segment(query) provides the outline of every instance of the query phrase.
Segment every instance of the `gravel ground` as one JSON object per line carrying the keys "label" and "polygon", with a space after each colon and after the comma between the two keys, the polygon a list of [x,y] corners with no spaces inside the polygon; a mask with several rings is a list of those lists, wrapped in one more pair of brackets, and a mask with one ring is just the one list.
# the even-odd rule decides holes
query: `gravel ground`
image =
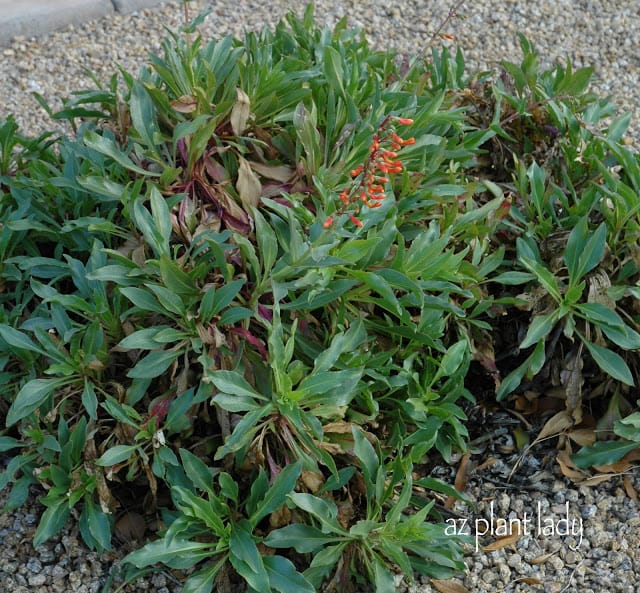
{"label": "gravel ground", "polygon": [[[577,488],[533,457],[521,468],[511,484],[506,482],[512,460],[506,458],[472,478],[467,491],[478,507],[470,522],[490,517],[520,521],[530,515],[535,525],[510,547],[493,552],[476,551],[472,545],[467,553],[468,572],[451,591],[477,593],[522,593],[532,591],[544,593],[636,593],[640,588],[640,514],[638,505],[621,486],[621,478],[589,488]],[[470,0],[462,11],[467,18],[450,22],[446,29],[464,49],[470,67],[493,68],[501,59],[520,60],[517,32],[524,32],[539,50],[546,66],[569,57],[575,67],[594,65],[596,78],[594,91],[613,96],[622,111],[633,111],[635,121],[640,115],[638,84],[640,80],[640,2],[634,0],[506,0]],[[37,39],[17,39],[0,49],[0,118],[14,112],[24,131],[35,133],[51,128],[45,114],[30,93],[39,91],[55,109],[71,90],[93,86],[82,72],[86,67],[105,80],[114,72],[114,62],[135,71],[150,51],[157,51],[166,26],[174,29],[182,24],[181,5],[173,1],[161,7],[127,15],[118,15]],[[102,590],[107,574],[127,546],[110,555],[99,557],[83,548],[76,528],[71,522],[63,534],[34,551],[30,543],[41,510],[33,495],[23,510],[0,515],[0,593],[96,593]],[[442,0],[403,0],[393,3],[386,0],[348,0],[342,3],[320,0],[316,4],[317,20],[332,24],[346,14],[352,24],[363,27],[374,44],[414,52],[427,47],[431,34],[446,15],[450,4]],[[293,1],[219,0],[212,2],[191,2],[193,14],[206,7],[212,10],[201,31],[206,34],[237,34],[273,23],[289,9],[301,5]],[[181,587],[169,573],[160,573],[139,579],[134,585],[123,588],[123,592],[179,593]],[[563,536],[558,529],[546,534],[535,530],[536,516],[558,528],[568,509],[571,525],[580,525],[579,535]],[[430,593],[441,590],[427,582],[410,585],[398,583],[399,592]],[[640,127],[636,121],[624,141],[640,147]],[[638,469],[628,480],[640,490]]]}

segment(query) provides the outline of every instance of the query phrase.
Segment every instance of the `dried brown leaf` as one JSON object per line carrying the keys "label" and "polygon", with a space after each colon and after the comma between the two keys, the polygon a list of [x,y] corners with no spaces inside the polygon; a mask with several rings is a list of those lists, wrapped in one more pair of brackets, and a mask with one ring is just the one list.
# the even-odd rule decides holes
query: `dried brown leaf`
{"label": "dried brown leaf", "polygon": [[309,490],[313,493],[317,492],[324,484],[324,477],[321,472],[313,471],[303,470],[301,476],[302,481]]}
{"label": "dried brown leaf", "polygon": [[582,429],[576,429],[571,431],[567,433],[567,436],[577,444],[580,446],[590,446],[594,444],[596,440],[596,434],[594,430],[590,428],[584,428]]}
{"label": "dried brown leaf", "polygon": [[177,99],[170,102],[171,107],[175,110],[179,112],[184,114],[193,113],[197,108],[197,100],[194,96],[190,95],[183,95]]}
{"label": "dried brown leaf", "polygon": [[517,579],[516,582],[521,583],[532,585],[544,584],[542,583],[544,582],[537,578],[531,577],[524,577]]}
{"label": "dried brown leaf", "polygon": [[[465,491],[468,477],[467,472],[468,463],[470,459],[470,452],[468,452],[463,455],[455,477],[454,486],[457,491],[461,493]],[[449,496],[444,505],[447,509],[452,508],[456,500],[455,496]]]}
{"label": "dried brown leaf", "polygon": [[441,593],[469,593],[468,589],[461,583],[457,580],[453,579],[449,580],[431,579],[431,584]]}
{"label": "dried brown leaf", "polygon": [[574,481],[577,481],[585,479],[586,474],[579,469],[572,461],[569,454],[565,451],[560,451],[556,458],[561,470],[564,475]]}
{"label": "dried brown leaf", "polygon": [[637,491],[631,482],[629,476],[624,476],[623,480],[623,484],[626,492],[629,497],[637,503],[639,498]]}
{"label": "dried brown leaf", "polygon": [[612,474],[600,474],[587,479],[582,481],[577,484],[580,486],[584,486],[588,487],[595,486],[599,484],[607,481],[613,478],[618,476],[618,474]]}
{"label": "dried brown leaf", "polygon": [[515,532],[503,537],[499,538],[490,544],[483,546],[483,550],[486,552],[496,551],[515,544],[521,537],[520,529],[518,527]]}
{"label": "dried brown leaf", "polygon": [[259,179],[257,175],[251,168],[248,162],[242,157],[238,157],[239,162],[238,175],[236,186],[240,199],[245,207],[257,207],[262,193],[262,187]]}
{"label": "dried brown leaf", "polygon": [[263,177],[269,179],[284,183],[292,179],[296,172],[295,168],[283,165],[273,166],[266,165],[249,160],[249,164],[253,170]]}
{"label": "dried brown leaf", "polygon": [[568,411],[564,410],[557,413],[548,420],[537,437],[534,443],[537,443],[551,436],[558,435],[568,428],[571,428],[574,424],[573,419]]}
{"label": "dried brown leaf", "polygon": [[246,129],[248,120],[250,113],[250,100],[244,91],[237,87],[236,92],[236,101],[232,109],[230,117],[230,124],[235,135],[241,135]]}
{"label": "dried brown leaf", "polygon": [[558,549],[554,551],[550,552],[537,557],[530,561],[529,562],[530,565],[537,565],[545,563],[546,561],[558,553]]}

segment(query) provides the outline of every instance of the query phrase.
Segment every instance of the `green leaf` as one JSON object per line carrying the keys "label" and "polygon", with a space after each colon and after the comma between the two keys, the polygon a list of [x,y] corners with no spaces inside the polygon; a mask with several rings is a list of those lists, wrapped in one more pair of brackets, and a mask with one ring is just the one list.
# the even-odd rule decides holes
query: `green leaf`
{"label": "green leaf", "polygon": [[[580,222],[572,231],[568,240],[568,245],[575,233],[578,235],[573,241],[579,244],[575,247],[576,254],[572,256],[571,260],[573,264],[569,271],[571,284],[575,284],[587,273],[597,266],[602,259],[606,245],[606,227],[605,223],[601,223],[584,244],[584,239],[588,234],[586,227],[586,220],[582,218]],[[577,263],[575,262],[576,258],[577,254]],[[569,262],[567,264],[569,268]]]}
{"label": "green leaf", "polygon": [[282,593],[315,593],[316,589],[304,576],[297,571],[293,563],[289,560],[277,555],[272,556],[265,556],[263,560],[269,579],[270,588]]}
{"label": "green leaf", "polygon": [[149,379],[157,377],[166,371],[181,353],[181,350],[162,350],[158,351],[153,351],[137,362],[135,366],[128,371],[127,377],[141,379]]}
{"label": "green leaf", "polygon": [[534,274],[528,272],[511,271],[500,274],[494,277],[490,278],[490,281],[506,285],[518,285],[527,283],[536,278]]}
{"label": "green leaf", "polygon": [[41,518],[33,538],[33,546],[36,548],[43,543],[58,533],[65,525],[70,514],[70,510],[65,498],[60,498],[46,508]]}
{"label": "green leaf", "polygon": [[288,495],[288,497],[295,506],[304,511],[310,514],[320,521],[328,531],[346,536],[346,533],[337,521],[337,509],[334,503],[328,500],[322,499],[308,493],[299,493],[295,492]]}
{"label": "green leaf", "polygon": [[11,426],[32,413],[43,404],[55,389],[67,383],[66,379],[54,378],[56,379],[34,379],[26,383],[20,390],[16,396],[8,411],[6,419],[6,427]]}
{"label": "green leaf", "polygon": [[154,312],[162,314],[166,314],[166,311],[148,291],[140,288],[132,287],[120,287],[119,289],[120,293],[133,303],[137,307],[144,311]]}
{"label": "green leaf", "polygon": [[98,400],[95,391],[94,384],[89,379],[85,379],[85,383],[81,398],[83,406],[89,416],[93,420],[97,420],[97,416]]}
{"label": "green leaf", "polygon": [[354,452],[357,458],[360,462],[361,469],[368,488],[374,484],[380,462],[377,454],[374,448],[361,430],[353,426],[352,433],[354,440]]}
{"label": "green leaf", "polygon": [[342,59],[339,53],[333,46],[326,45],[324,54],[323,71],[329,85],[344,98],[345,92],[343,84],[344,77],[344,73],[342,65]]}
{"label": "green leaf", "polygon": [[187,450],[181,448],[179,451],[180,456],[186,476],[191,480],[195,487],[202,491],[213,494],[213,481],[212,474],[208,466],[199,458]]}
{"label": "green leaf", "polygon": [[268,401],[268,399],[255,391],[255,389],[236,371],[218,370],[207,374],[206,380],[213,383],[218,390],[226,394],[249,397],[264,401]]}
{"label": "green leaf", "polygon": [[295,485],[302,469],[302,460],[295,463],[287,465],[278,475],[273,484],[266,493],[262,501],[259,502],[256,509],[250,518],[251,525],[256,527],[260,520],[284,505],[288,495],[294,491]]}
{"label": "green leaf", "polygon": [[46,353],[39,347],[27,336],[23,333],[8,325],[2,324],[0,327],[0,336],[11,346],[24,350],[35,352],[43,355]]}
{"label": "green leaf", "polygon": [[156,147],[159,140],[159,133],[155,116],[155,112],[152,100],[149,94],[144,87],[138,80],[134,80],[131,91],[129,103],[129,110],[135,131],[139,134],[145,145],[153,154],[157,154]]}
{"label": "green leaf", "polygon": [[396,589],[393,574],[378,557],[374,557],[374,571],[375,593],[396,593]]}
{"label": "green leaf", "polygon": [[169,565],[172,560],[176,558],[182,558],[189,561],[188,566],[192,566],[196,564],[201,560],[212,556],[214,551],[211,543],[195,542],[186,540],[175,537],[169,540],[166,538],[149,543],[143,547],[131,553],[124,558],[122,562],[132,564],[139,568],[160,563],[164,563]]}
{"label": "green leaf", "polygon": [[111,528],[108,516],[98,508],[97,508],[89,496],[84,497],[84,512],[86,512],[89,530],[99,547],[99,551],[111,549]]}
{"label": "green leaf", "polygon": [[211,566],[209,566],[189,576],[189,577],[182,587],[181,593],[211,593],[213,589],[215,578],[219,571],[222,565],[226,560],[226,558]]}
{"label": "green leaf", "polygon": [[630,386],[635,386],[631,372],[624,359],[616,353],[606,348],[583,339],[584,344],[588,349],[592,357],[601,369],[612,377]]}
{"label": "green leaf", "polygon": [[177,295],[190,296],[195,296],[199,294],[199,290],[196,285],[194,279],[181,268],[174,260],[170,259],[165,252],[160,256],[159,265],[160,271],[163,283],[166,288]]}
{"label": "green leaf", "polygon": [[162,173],[147,170],[137,166],[131,160],[115,143],[114,141],[98,134],[93,131],[89,130],[84,133],[83,139],[84,143],[89,147],[111,158],[119,164],[129,170],[144,176],[159,177]]}
{"label": "green leaf", "polygon": [[453,376],[463,363],[469,351],[469,345],[467,339],[462,339],[448,348],[441,360],[434,382],[441,377],[449,377]]}
{"label": "green leaf", "polygon": [[637,441],[627,442],[629,441],[609,441],[605,442],[598,442],[591,446],[584,446],[571,458],[578,467],[583,468],[594,466],[608,465],[616,462],[623,458],[627,453],[639,447],[640,445]]}
{"label": "green leaf", "polygon": [[247,530],[248,526],[245,522],[241,522],[234,525],[229,538],[229,559],[232,565],[241,577],[258,593],[270,593],[269,578],[259,551],[251,535]]}
{"label": "green leaf", "polygon": [[0,453],[8,451],[14,448],[21,447],[26,446],[16,439],[12,437],[4,436],[0,436]]}
{"label": "green leaf", "polygon": [[255,222],[256,238],[258,245],[258,252],[262,260],[262,268],[266,275],[270,275],[271,270],[276,260],[278,251],[278,245],[277,238],[273,229],[266,221],[264,217],[257,208],[252,208],[251,212]]}
{"label": "green leaf", "polygon": [[529,327],[526,335],[520,346],[521,349],[525,349],[543,340],[551,331],[556,324],[559,318],[559,310],[556,309],[546,314],[535,316]]}
{"label": "green leaf", "polygon": [[294,523],[270,532],[264,542],[268,546],[274,548],[293,548],[299,553],[315,553],[327,544],[332,543],[336,541],[336,535],[327,535],[317,528],[309,525]]}
{"label": "green leaf", "polygon": [[624,322],[617,313],[600,303],[594,303],[589,302],[585,303],[579,303],[574,306],[588,322],[602,323],[622,330],[625,326]]}
{"label": "green leaf", "polygon": [[100,458],[95,461],[96,464],[102,466],[113,466],[122,462],[126,461],[130,458],[134,451],[138,449],[138,445],[115,445],[107,450]]}

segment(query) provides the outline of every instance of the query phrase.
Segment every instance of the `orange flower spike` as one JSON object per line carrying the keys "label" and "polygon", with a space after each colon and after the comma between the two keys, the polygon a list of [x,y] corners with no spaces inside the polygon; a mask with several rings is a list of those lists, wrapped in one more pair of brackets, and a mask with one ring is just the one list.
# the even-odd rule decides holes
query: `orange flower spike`
{"label": "orange flower spike", "polygon": [[410,125],[414,123],[414,120],[409,118],[403,118],[397,117],[399,118],[395,118],[395,120],[398,124],[403,125]]}
{"label": "orange flower spike", "polygon": [[331,216],[327,218],[323,224],[323,227],[326,229],[330,228],[332,225],[335,217]]}
{"label": "orange flower spike", "polygon": [[353,215],[349,215],[349,217],[351,221],[354,225],[358,227],[362,227],[363,225],[362,221],[357,218]]}
{"label": "orange flower spike", "polygon": [[363,165],[361,164],[356,168],[351,171],[350,172],[351,177],[354,178],[361,174],[363,170]]}
{"label": "orange flower spike", "polygon": [[410,138],[403,140],[403,145],[414,145],[416,142],[415,137],[410,137]]}

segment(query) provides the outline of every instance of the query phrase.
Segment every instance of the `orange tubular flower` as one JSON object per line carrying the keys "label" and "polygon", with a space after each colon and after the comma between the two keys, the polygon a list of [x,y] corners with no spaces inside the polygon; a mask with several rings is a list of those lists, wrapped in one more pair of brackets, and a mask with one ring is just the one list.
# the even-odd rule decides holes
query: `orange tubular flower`
{"label": "orange tubular flower", "polygon": [[386,196],[385,185],[391,181],[387,174],[394,173],[400,173],[405,170],[403,164],[398,155],[402,148],[407,145],[415,144],[415,138],[402,139],[393,128],[393,124],[410,125],[414,123],[412,119],[399,117],[387,116],[379,125],[377,130],[373,135],[368,154],[363,163],[348,172],[353,181],[351,186],[341,191],[339,195],[340,205],[334,215],[327,218],[323,224],[324,228],[329,229],[333,224],[337,215],[348,214],[350,221],[357,227],[363,227],[364,223],[357,217],[360,211],[361,204],[370,209],[381,207],[382,203]]}

